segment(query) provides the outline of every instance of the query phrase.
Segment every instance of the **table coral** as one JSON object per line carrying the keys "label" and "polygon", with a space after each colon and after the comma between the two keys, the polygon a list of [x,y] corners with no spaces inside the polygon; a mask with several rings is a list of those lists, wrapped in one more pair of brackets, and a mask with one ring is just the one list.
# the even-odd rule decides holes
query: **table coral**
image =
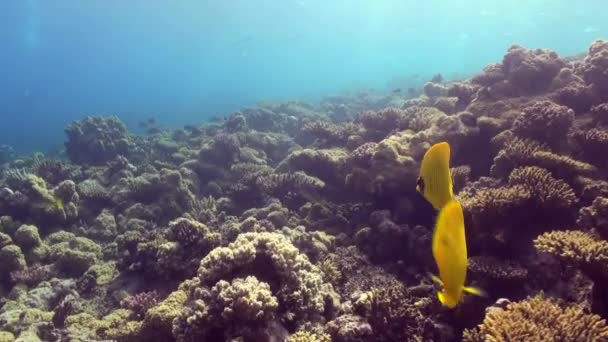
{"label": "table coral", "polygon": [[596,315],[587,313],[581,308],[576,305],[565,306],[554,300],[547,298],[542,295],[538,295],[522,301],[509,304],[506,309],[494,308],[488,309],[485,319],[477,328],[465,331],[463,342],[479,342],[486,341],[490,342],[507,341],[529,341],[533,342],[548,341],[599,341],[608,339],[608,326],[605,320]]}
{"label": "table coral", "polygon": [[580,267],[591,275],[595,279],[608,279],[608,242],[597,238],[588,232],[576,231],[553,231],[545,233],[537,237],[534,241],[534,245],[538,251],[554,255],[565,262],[573,264]]}

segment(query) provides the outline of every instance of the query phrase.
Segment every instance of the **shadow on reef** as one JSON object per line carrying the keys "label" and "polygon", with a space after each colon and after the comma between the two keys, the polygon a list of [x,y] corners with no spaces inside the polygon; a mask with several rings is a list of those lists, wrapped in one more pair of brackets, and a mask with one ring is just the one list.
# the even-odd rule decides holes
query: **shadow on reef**
{"label": "shadow on reef", "polygon": [[[552,51],[511,46],[500,63],[492,64],[467,81],[449,82],[436,77],[418,92],[381,94],[367,93],[326,98],[317,105],[289,102],[246,108],[219,121],[180,129],[162,129],[151,119],[144,123],[147,135],[132,135],[117,117],[88,117],[66,127],[66,161],[38,155],[6,162],[0,178],[0,341],[92,341],[389,341],[608,340],[608,297],[604,286],[608,281],[608,126],[608,42],[595,41],[584,57],[564,59]],[[452,146],[454,192],[464,207],[469,256],[467,280],[487,291],[488,298],[467,297],[452,311],[441,306],[427,272],[435,272],[431,244],[436,211],[414,190],[421,160],[430,145],[445,140]]]}

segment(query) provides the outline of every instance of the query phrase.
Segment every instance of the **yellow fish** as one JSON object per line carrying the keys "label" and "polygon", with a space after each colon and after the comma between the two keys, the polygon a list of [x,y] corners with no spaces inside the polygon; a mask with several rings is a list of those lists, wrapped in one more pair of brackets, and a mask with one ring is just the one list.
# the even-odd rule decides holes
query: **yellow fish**
{"label": "yellow fish", "polygon": [[463,211],[461,204],[455,200],[450,200],[440,211],[437,220],[432,242],[432,250],[439,272],[439,278],[433,275],[433,280],[442,285],[442,290],[437,293],[439,301],[445,306],[453,309],[461,300],[464,292],[479,295],[485,295],[480,289],[464,286],[466,278],[467,266],[467,251]]}
{"label": "yellow fish", "polygon": [[419,177],[417,178],[416,190],[424,196],[432,205],[438,211],[453,198],[453,189],[452,180],[450,172],[450,145],[446,142],[442,142],[431,146],[424,156],[421,165]]}

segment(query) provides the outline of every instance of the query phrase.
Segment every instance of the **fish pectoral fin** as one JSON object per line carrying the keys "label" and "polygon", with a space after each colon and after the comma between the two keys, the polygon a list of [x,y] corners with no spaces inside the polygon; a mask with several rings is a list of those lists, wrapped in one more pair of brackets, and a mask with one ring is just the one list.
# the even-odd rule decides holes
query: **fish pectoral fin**
{"label": "fish pectoral fin", "polygon": [[472,294],[478,296],[486,297],[488,296],[486,292],[483,290],[479,288],[473,287],[463,287],[463,291],[467,293]]}
{"label": "fish pectoral fin", "polygon": [[441,286],[443,289],[444,284],[442,280],[440,278],[433,274],[429,273],[430,278],[437,284]]}
{"label": "fish pectoral fin", "polygon": [[444,294],[442,293],[444,292],[438,291],[437,294],[438,299],[444,306],[446,303],[446,299]]}

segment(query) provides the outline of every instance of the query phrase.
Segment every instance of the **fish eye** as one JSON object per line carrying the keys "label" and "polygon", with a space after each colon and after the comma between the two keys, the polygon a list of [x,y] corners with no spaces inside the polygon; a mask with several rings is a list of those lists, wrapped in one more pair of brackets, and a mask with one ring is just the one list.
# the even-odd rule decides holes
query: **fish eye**
{"label": "fish eye", "polygon": [[425,186],[424,180],[420,177],[418,177],[416,182],[416,186],[419,191],[424,192]]}

